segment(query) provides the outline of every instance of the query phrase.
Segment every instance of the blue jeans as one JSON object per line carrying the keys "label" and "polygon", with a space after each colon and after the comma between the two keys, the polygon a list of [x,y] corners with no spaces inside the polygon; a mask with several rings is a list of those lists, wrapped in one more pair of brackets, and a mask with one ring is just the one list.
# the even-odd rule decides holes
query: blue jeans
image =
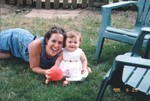
{"label": "blue jeans", "polygon": [[27,62],[29,62],[29,57],[28,46],[30,42],[34,40],[34,36],[28,31],[20,28],[13,28],[15,29],[11,29],[5,30],[0,32],[0,52],[5,53],[5,52],[9,52],[14,56],[22,59]]}

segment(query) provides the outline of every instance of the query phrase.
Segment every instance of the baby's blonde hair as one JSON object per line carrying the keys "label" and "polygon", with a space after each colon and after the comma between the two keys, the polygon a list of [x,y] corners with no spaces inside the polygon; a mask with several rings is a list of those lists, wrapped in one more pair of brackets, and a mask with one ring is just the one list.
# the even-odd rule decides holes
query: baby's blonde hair
{"label": "baby's blonde hair", "polygon": [[80,39],[79,40],[81,43],[81,38],[82,36],[80,32],[74,31],[70,31],[66,33],[66,38],[73,38],[79,36]]}

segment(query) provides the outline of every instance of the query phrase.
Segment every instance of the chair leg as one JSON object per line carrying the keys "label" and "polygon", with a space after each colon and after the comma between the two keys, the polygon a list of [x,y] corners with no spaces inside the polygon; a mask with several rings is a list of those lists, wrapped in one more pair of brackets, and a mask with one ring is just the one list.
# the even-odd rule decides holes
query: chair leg
{"label": "chair leg", "polygon": [[96,52],[96,57],[95,55],[96,60],[99,60],[100,58],[101,53],[104,41],[104,39],[102,35],[100,35],[100,36],[97,43]]}
{"label": "chair leg", "polygon": [[97,96],[96,101],[102,101],[103,96],[108,84],[108,79],[107,78],[103,80],[100,86],[100,88]]}

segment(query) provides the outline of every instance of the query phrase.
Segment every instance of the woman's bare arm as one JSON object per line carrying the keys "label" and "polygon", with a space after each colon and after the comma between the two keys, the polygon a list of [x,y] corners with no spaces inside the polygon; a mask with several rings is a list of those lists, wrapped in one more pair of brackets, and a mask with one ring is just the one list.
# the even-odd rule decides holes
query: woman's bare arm
{"label": "woman's bare arm", "polygon": [[42,49],[40,48],[42,48],[41,45],[41,40],[39,39],[38,39],[34,40],[34,41],[30,43],[29,48],[29,59],[30,67],[32,71],[39,74],[43,74],[46,75],[46,71],[48,71],[46,69],[42,69],[40,66],[40,57]]}

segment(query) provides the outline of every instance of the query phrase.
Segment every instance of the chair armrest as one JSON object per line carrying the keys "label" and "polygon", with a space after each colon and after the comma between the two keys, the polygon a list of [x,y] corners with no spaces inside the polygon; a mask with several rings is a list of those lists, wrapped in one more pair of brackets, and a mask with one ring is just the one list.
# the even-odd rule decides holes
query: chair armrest
{"label": "chair armrest", "polygon": [[133,57],[125,55],[121,55],[117,56],[115,60],[117,64],[128,65],[133,66],[137,66],[143,68],[149,68],[150,70],[150,60],[148,59],[146,59],[138,57]]}
{"label": "chair armrest", "polygon": [[[135,32],[130,31],[126,31],[124,30],[111,27],[110,28],[109,26],[105,29],[110,32],[115,32],[116,34],[116,32],[120,34],[124,34],[132,37],[137,37],[138,36],[138,32],[136,35]],[[145,33],[150,34],[150,28],[150,27],[144,27],[140,30],[143,32],[147,32]],[[147,37],[146,35],[144,39],[149,39],[150,37],[150,35],[147,35]],[[148,31],[149,33],[147,33]]]}
{"label": "chair armrest", "polygon": [[102,6],[102,8],[106,8],[109,9],[107,8],[112,9],[122,7],[133,5],[137,5],[137,1],[123,1],[121,2],[120,2],[109,4]]}
{"label": "chair armrest", "polygon": [[144,32],[150,32],[150,27],[143,27],[141,30]]}
{"label": "chair armrest", "polygon": [[109,26],[105,29],[109,32],[111,32],[118,33],[124,35],[124,34],[132,37],[137,37],[138,36],[138,32],[136,35],[135,32],[130,31],[132,30],[128,31],[130,30],[126,31],[128,30],[125,31],[125,30],[114,28]]}

